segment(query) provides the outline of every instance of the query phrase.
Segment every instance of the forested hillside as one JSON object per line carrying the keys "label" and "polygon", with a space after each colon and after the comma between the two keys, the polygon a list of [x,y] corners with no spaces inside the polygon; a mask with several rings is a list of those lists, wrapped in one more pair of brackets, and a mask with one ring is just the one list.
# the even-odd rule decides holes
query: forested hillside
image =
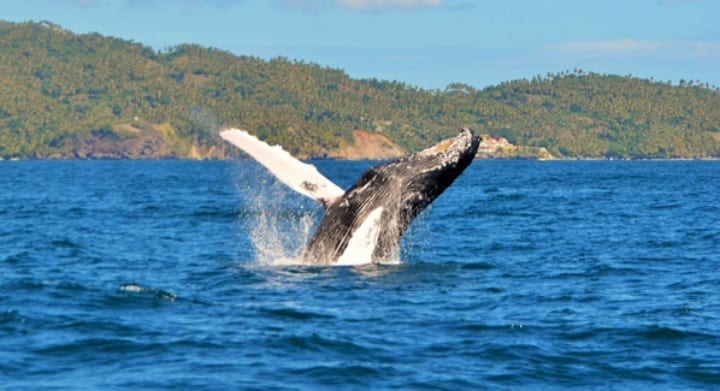
{"label": "forested hillside", "polygon": [[616,157],[621,158],[720,157],[720,93],[715,87],[684,81],[677,85],[634,78],[594,74],[578,70],[505,83],[480,90],[461,84],[450,85],[445,91],[423,90],[398,82],[350,79],[343,71],[281,58],[267,61],[194,45],[183,45],[158,52],[140,44],[94,34],[77,35],[50,23],[0,23],[0,158],[96,158],[100,157],[151,158],[220,158],[237,154],[216,136],[220,126],[240,126],[301,156],[320,156],[353,144],[355,129],[380,133],[407,150],[414,150],[452,134],[464,126],[526,146],[543,147],[560,157]]}

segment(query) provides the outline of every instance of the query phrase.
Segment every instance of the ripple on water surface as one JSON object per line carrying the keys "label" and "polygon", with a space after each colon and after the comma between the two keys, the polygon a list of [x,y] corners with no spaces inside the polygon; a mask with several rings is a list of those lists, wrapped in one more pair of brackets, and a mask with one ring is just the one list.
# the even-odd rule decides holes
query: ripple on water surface
{"label": "ripple on water surface", "polygon": [[[282,265],[261,260],[293,259],[321,216],[321,208],[278,185],[251,162],[108,161],[102,162],[28,162],[0,163],[0,331],[0,383],[9,389],[65,388],[338,389],[477,389],[612,388],[712,389],[720,385],[720,295],[720,211],[716,198],[720,191],[720,165],[713,162],[476,162],[412,225],[402,244],[401,264],[349,268]],[[348,187],[371,163],[319,161],[319,170]]]}

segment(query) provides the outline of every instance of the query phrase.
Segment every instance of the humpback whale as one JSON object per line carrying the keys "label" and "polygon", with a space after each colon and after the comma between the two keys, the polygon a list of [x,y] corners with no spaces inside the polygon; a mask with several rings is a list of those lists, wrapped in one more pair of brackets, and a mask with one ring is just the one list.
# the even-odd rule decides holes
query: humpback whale
{"label": "humpback whale", "polygon": [[412,221],[456,179],[472,163],[481,139],[467,128],[463,128],[457,136],[442,141],[425,149],[371,168],[362,175],[355,184],[345,191],[321,174],[313,165],[299,161],[279,146],[271,146],[243,130],[225,127],[220,133],[221,137],[241,149],[265,167],[282,182],[292,189],[317,201],[326,208],[325,215],[303,251],[302,259],[304,263],[316,265],[352,265],[387,262],[397,258],[400,239]]}

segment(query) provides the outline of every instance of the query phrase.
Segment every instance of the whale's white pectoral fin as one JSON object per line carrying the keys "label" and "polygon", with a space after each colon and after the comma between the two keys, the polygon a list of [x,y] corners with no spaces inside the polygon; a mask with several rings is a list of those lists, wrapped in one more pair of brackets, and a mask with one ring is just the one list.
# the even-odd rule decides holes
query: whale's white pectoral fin
{"label": "whale's white pectoral fin", "polygon": [[326,206],[345,193],[342,189],[320,173],[314,165],[301,162],[277,145],[271,146],[245,131],[238,129],[228,128],[221,131],[220,136],[245,152],[265,167],[281,181],[292,189],[317,201]]}

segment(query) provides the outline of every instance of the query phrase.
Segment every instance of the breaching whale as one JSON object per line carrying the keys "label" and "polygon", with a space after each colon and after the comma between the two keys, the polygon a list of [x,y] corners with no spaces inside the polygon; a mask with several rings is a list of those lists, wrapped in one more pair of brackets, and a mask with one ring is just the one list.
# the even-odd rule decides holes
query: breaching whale
{"label": "breaching whale", "polygon": [[313,165],[299,161],[279,146],[271,146],[241,129],[227,128],[220,132],[221,137],[241,149],[265,167],[281,181],[294,190],[316,200],[326,208],[326,214],[304,249],[302,257],[304,263],[316,265],[356,265],[370,263],[381,263],[393,260],[398,255],[400,239],[412,221],[457,178],[474,159],[481,139],[465,127],[456,137],[447,139],[425,149],[371,168],[363,174],[355,184],[345,191],[321,174]]}

